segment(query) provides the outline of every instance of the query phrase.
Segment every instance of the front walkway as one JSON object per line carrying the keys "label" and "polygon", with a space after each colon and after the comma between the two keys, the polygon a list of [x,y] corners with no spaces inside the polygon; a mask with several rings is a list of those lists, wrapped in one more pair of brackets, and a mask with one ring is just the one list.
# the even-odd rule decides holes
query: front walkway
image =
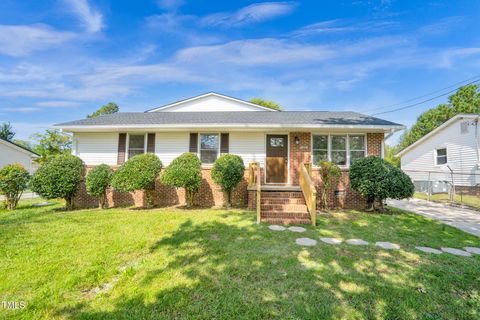
{"label": "front walkway", "polygon": [[457,228],[466,232],[480,237],[480,212],[474,210],[452,206],[448,204],[432,202],[419,199],[410,199],[408,200],[388,200],[387,202],[390,206],[413,212],[426,217],[440,221],[446,224]]}

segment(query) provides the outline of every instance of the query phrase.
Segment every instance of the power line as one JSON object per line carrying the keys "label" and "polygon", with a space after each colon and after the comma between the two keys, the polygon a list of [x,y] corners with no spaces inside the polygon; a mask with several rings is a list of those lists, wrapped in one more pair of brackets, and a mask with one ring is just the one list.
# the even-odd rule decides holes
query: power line
{"label": "power line", "polygon": [[455,83],[440,89],[430,92],[426,94],[409,99],[401,102],[390,105],[375,108],[366,110],[363,112],[370,112],[383,109],[394,107],[405,104],[406,103],[420,99],[445,90],[450,88],[455,87],[465,82],[471,81],[471,80],[475,79],[480,80],[480,75],[478,75]]}
{"label": "power line", "polygon": [[[372,114],[372,116],[384,114],[398,111],[414,107],[423,103],[431,101],[449,94],[456,92],[459,88],[458,87],[455,89],[442,94],[425,100],[412,104],[402,107],[387,111],[376,113]],[[480,79],[477,79],[477,80],[469,82],[470,83],[464,84],[467,85],[473,84],[475,83],[480,82]]]}

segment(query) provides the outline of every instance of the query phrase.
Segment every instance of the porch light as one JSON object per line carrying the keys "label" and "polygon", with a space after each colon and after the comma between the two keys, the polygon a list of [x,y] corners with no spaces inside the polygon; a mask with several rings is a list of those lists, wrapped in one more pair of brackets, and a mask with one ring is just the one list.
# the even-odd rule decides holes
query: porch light
{"label": "porch light", "polygon": [[300,138],[297,136],[295,136],[294,140],[296,145],[299,145],[300,143]]}

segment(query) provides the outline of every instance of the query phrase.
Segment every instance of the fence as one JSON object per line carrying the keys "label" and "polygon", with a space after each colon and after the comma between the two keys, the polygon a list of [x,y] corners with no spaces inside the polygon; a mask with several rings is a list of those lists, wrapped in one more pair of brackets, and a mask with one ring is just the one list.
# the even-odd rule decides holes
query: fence
{"label": "fence", "polygon": [[410,176],[415,186],[416,197],[425,199],[431,201],[438,201],[462,204],[480,209],[480,173],[474,172],[436,171],[404,170],[404,172]]}

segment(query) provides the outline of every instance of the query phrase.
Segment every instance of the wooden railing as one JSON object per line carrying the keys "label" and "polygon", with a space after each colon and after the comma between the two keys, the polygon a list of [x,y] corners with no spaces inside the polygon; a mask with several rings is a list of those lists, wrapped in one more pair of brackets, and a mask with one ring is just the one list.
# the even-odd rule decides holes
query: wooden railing
{"label": "wooden railing", "polygon": [[256,205],[257,219],[257,223],[260,223],[261,217],[261,171],[260,166],[258,162],[253,162],[255,163],[249,163],[248,186],[252,188],[255,188],[256,192]]}
{"label": "wooden railing", "polygon": [[317,193],[316,188],[312,180],[312,163],[302,163],[300,168],[300,172],[299,181],[302,192],[304,196],[308,211],[309,211],[311,218],[312,225],[315,226],[316,224],[316,203]]}

